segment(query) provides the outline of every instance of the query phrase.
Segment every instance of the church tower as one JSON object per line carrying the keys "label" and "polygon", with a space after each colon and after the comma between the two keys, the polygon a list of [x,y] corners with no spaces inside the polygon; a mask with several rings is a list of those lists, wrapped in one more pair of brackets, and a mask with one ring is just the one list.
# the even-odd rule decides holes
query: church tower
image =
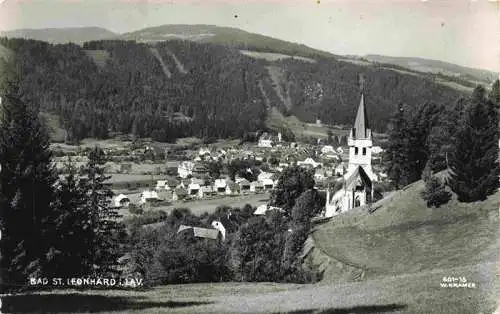
{"label": "church tower", "polygon": [[348,138],[349,154],[349,160],[347,173],[345,177],[349,177],[360,165],[372,181],[377,181],[376,175],[373,172],[371,162],[372,156],[371,152],[372,146],[372,135],[367,116],[365,100],[363,89],[361,91],[361,97],[355,121]]}

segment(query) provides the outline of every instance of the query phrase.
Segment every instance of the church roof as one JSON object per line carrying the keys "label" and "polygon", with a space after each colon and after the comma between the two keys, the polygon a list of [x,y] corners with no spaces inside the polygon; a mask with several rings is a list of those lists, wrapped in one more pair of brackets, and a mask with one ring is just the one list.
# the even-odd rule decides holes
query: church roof
{"label": "church roof", "polygon": [[358,166],[350,175],[346,180],[345,185],[345,187],[350,188],[355,181],[359,178],[367,185],[371,187],[372,186],[372,182],[371,180],[365,171],[361,166]]}
{"label": "church roof", "polygon": [[352,134],[354,138],[368,138],[370,134],[365,103],[364,98],[364,94],[362,93],[354,125],[352,130]]}

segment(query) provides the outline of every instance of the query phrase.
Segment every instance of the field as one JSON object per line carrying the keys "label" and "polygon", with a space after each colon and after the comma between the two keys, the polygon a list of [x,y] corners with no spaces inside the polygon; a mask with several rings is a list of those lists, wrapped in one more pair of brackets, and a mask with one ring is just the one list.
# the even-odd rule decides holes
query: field
{"label": "field", "polygon": [[[324,125],[320,125],[309,123],[304,123],[299,120],[294,116],[285,117],[279,112],[274,108],[269,111],[267,125],[272,129],[279,129],[280,127],[284,127],[290,129],[295,135],[297,139],[301,139],[307,137],[326,138],[328,135],[328,127]],[[349,130],[343,130],[331,128],[333,135],[338,136],[343,136],[348,135]]]}
{"label": "field", "polygon": [[279,53],[275,53],[263,52],[244,50],[240,50],[240,54],[241,53],[247,56],[258,59],[263,59],[271,62],[289,58],[299,60],[306,62],[316,63],[316,60],[309,58],[297,56],[288,55]]}
{"label": "field", "polygon": [[[255,194],[209,199],[198,200],[185,202],[177,202],[167,206],[152,207],[145,210],[162,210],[168,213],[175,208],[189,208],[192,213],[196,215],[200,215],[206,212],[213,213],[218,206],[242,207],[249,204],[255,207],[267,203],[269,196],[268,192],[263,194]],[[128,195],[132,203],[138,204],[140,196],[138,193]],[[130,216],[129,210],[127,208],[123,208],[118,212],[125,217]]]}

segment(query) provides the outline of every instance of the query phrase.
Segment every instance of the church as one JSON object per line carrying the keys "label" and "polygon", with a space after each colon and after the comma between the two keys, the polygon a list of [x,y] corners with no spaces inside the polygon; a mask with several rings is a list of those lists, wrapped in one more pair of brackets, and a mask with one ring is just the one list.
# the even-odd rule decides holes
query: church
{"label": "church", "polygon": [[361,92],[361,97],[355,121],[348,138],[349,154],[349,160],[347,172],[343,177],[343,187],[332,196],[329,187],[327,191],[325,214],[326,217],[331,217],[354,208],[363,206],[372,202],[373,196],[373,182],[377,181],[377,177],[373,172],[371,164],[372,134],[368,121],[364,96],[364,92]]}

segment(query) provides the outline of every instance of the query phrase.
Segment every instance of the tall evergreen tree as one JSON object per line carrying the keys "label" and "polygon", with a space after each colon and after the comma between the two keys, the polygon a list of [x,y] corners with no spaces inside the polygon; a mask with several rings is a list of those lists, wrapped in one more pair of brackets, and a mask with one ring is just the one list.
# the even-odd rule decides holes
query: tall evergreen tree
{"label": "tall evergreen tree", "polygon": [[409,173],[408,157],[409,151],[409,132],[404,112],[404,107],[401,103],[398,107],[398,111],[394,114],[389,132],[389,143],[384,155],[384,161],[386,165],[386,169],[388,176],[394,188],[398,189],[406,185],[410,182]]}
{"label": "tall evergreen tree", "polygon": [[116,209],[112,205],[111,200],[113,193],[105,182],[111,177],[104,174],[104,165],[106,161],[105,155],[101,148],[96,147],[89,153],[87,165],[82,170],[82,175],[85,179],[87,201],[85,205],[89,219],[89,224],[93,231],[92,248],[92,256],[89,256],[90,262],[97,273],[101,274],[112,273],[118,259],[123,252],[123,241],[126,235],[123,224],[118,220],[119,216]]}
{"label": "tall evergreen tree", "polygon": [[57,250],[57,254],[50,265],[49,271],[52,276],[56,277],[85,276],[93,271],[93,263],[92,265],[94,242],[94,229],[91,223],[92,221],[86,206],[88,190],[88,186],[80,174],[80,172],[70,160],[65,166],[64,170],[65,176],[60,180],[56,186],[56,200],[53,206],[57,212],[57,217],[55,221],[57,232],[55,246]]}
{"label": "tall evergreen tree", "polygon": [[[500,123],[500,98],[500,80],[496,80],[492,86],[492,88],[489,94],[489,99],[493,106],[494,106],[493,110],[497,109],[496,110],[497,115],[497,119]],[[500,128],[500,124],[499,125],[498,127]]]}
{"label": "tall evergreen tree", "polygon": [[489,99],[493,102],[498,105],[500,105],[500,80],[497,79],[492,85],[492,88],[489,94]]}
{"label": "tall evergreen tree", "polygon": [[436,104],[432,102],[426,102],[421,106],[417,112],[412,118],[409,126],[410,134],[408,161],[410,172],[410,183],[421,179],[422,173],[429,159],[431,162],[430,166],[433,170],[443,166],[437,164],[442,162],[444,153],[441,149],[443,146],[442,139],[435,135],[444,133],[442,129],[441,121],[444,116],[445,107]]}
{"label": "tall evergreen tree", "polygon": [[51,257],[53,238],[53,227],[54,213],[51,207],[53,196],[53,186],[57,177],[51,161],[51,153],[49,149],[49,140],[47,132],[38,117],[38,113],[32,104],[22,102],[17,73],[12,63],[9,68],[3,69],[0,90],[0,96],[2,100],[0,128],[0,225],[2,229],[3,237],[0,242],[2,277],[4,284],[25,285],[29,276],[39,276],[43,275],[44,266]]}
{"label": "tall evergreen tree", "polygon": [[492,101],[487,99],[485,90],[482,86],[478,86],[474,91],[469,105],[466,110],[456,138],[454,150],[452,157],[450,161],[451,173],[450,185],[453,191],[457,194],[460,201],[470,202],[474,201],[483,200],[489,195],[496,191],[499,185],[498,144],[499,139],[498,118],[498,109]]}

